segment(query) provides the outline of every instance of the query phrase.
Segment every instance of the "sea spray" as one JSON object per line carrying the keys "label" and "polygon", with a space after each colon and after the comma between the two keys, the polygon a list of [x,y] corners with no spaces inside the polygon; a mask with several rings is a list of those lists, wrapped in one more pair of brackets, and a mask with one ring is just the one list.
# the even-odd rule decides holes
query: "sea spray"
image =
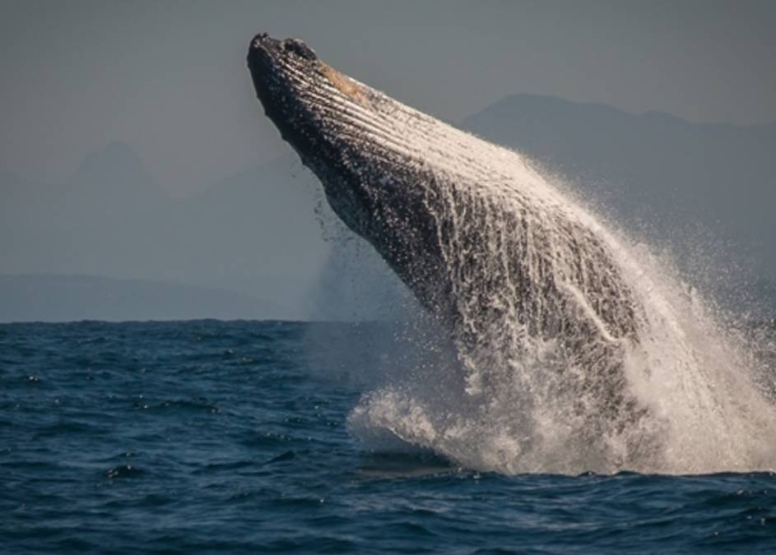
{"label": "sea spray", "polygon": [[591,444],[579,427],[591,424],[574,416],[573,409],[558,404],[556,376],[565,381],[570,371],[585,372],[558,360],[553,343],[537,346],[530,356],[509,367],[489,367],[487,371],[498,373],[501,387],[489,391],[486,399],[467,390],[464,364],[450,356],[450,347],[429,342],[427,333],[422,341],[412,342],[412,332],[435,324],[426,318],[408,315],[403,338],[393,353],[434,349],[446,355],[444,360],[428,358],[417,372],[389,365],[382,368],[387,374],[386,382],[366,393],[349,418],[350,431],[368,448],[379,451],[428,449],[470,468],[508,473],[545,472],[575,474],[587,471],[609,473],[627,469],[649,473],[688,474],[733,471],[772,470],[776,467],[776,412],[766,393],[774,391],[774,366],[762,356],[772,352],[773,330],[747,335],[729,327],[734,318],[686,282],[666,253],[654,254],[647,245],[630,240],[623,231],[611,232],[596,224],[597,231],[608,237],[631,291],[645,308],[639,345],[626,352],[623,368],[626,386],[648,413],[632,427]]}

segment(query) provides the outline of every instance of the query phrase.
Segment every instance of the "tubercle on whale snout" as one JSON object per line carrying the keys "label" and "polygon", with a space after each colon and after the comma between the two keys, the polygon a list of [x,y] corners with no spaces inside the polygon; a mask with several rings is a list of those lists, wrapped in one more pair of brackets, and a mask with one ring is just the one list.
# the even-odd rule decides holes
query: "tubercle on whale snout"
{"label": "tubercle on whale snout", "polygon": [[276,69],[282,61],[286,61],[293,56],[307,63],[314,63],[318,61],[318,57],[312,49],[299,39],[290,38],[283,40],[274,39],[265,33],[258,33],[251,41],[247,57],[248,64],[252,71],[258,66],[263,65],[265,70]]}
{"label": "tubercle on whale snout", "polygon": [[300,56],[310,60],[314,60],[318,58],[313,50],[305,43],[301,39],[289,38],[282,40],[272,38],[265,32],[260,32],[254,36],[251,42],[251,49],[256,50],[273,46],[280,46],[286,51],[292,52]]}

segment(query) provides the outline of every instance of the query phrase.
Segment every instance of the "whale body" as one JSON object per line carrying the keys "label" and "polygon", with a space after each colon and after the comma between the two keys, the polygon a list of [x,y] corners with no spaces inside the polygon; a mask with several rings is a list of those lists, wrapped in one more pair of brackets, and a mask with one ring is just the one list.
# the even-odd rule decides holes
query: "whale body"
{"label": "whale body", "polygon": [[[624,367],[628,353],[638,348],[643,313],[624,276],[616,245],[591,215],[553,186],[529,160],[518,153],[477,138],[403,104],[323,63],[307,45],[297,39],[277,40],[261,33],[250,42],[248,64],[259,100],[280,133],[321,181],[331,208],[350,229],[368,241],[451,338],[466,374],[465,393],[474,398],[502,388],[545,387],[550,410],[585,432],[585,443],[618,433],[648,412],[628,390]],[[545,372],[547,380],[536,382],[536,372]]]}

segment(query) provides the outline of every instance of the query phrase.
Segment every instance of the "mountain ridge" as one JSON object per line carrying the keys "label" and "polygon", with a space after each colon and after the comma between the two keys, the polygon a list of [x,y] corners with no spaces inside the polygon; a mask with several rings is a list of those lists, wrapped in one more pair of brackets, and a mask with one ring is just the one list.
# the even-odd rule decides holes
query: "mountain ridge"
{"label": "mountain ridge", "polygon": [[[336,318],[339,314],[363,314],[356,305],[368,305],[369,291],[398,290],[383,263],[364,245],[356,255],[327,237],[331,214],[316,180],[291,153],[229,175],[199,192],[182,198],[171,198],[159,188],[129,145],[115,141],[87,157],[68,180],[59,185],[37,185],[11,173],[0,173],[3,196],[0,218],[0,274],[37,273],[95,275],[118,279],[158,280],[221,289],[276,302],[287,317],[294,319]],[[776,122],[761,125],[697,124],[656,111],[634,114],[600,103],[575,103],[556,97],[522,94],[505,97],[465,119],[459,126],[484,138],[518,150],[556,174],[569,177],[575,193],[595,206],[602,205],[613,219],[636,231],[652,244],[670,246],[680,259],[698,259],[698,252],[713,251],[711,267],[751,267],[752,278],[776,279],[776,249],[770,239],[776,235],[772,206],[776,206]],[[700,227],[716,238],[701,246],[686,241]],[[715,242],[736,247],[718,248]]]}

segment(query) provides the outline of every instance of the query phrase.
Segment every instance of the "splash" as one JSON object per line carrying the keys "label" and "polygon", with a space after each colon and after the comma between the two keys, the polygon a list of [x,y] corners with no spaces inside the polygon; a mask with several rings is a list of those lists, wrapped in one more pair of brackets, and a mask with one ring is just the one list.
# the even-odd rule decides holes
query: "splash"
{"label": "splash", "polygon": [[[450,356],[412,372],[396,371],[394,380],[366,395],[349,419],[350,430],[370,449],[387,450],[410,446],[438,453],[470,468],[508,473],[553,472],[561,473],[634,471],[679,474],[776,469],[776,411],[755,379],[760,362],[749,353],[754,346],[725,325],[716,306],[683,282],[675,268],[579,203],[525,158],[512,152],[491,165],[499,178],[493,181],[521,183],[521,190],[499,189],[496,194],[460,189],[460,174],[470,170],[454,159],[446,161],[445,185],[426,207],[440,224],[438,239],[458,316]],[[422,326],[447,325],[434,318],[422,320]],[[415,348],[428,349],[426,341]]]}
{"label": "splash", "polygon": [[747,342],[723,326],[711,306],[686,288],[664,263],[583,206],[528,158],[458,130],[331,69],[299,40],[278,41],[260,34],[252,41],[248,59],[258,95],[269,117],[323,183],[329,205],[349,228],[368,241],[415,295],[426,311],[417,326],[435,328],[445,340],[440,343],[419,332],[413,348],[439,354],[435,359],[387,375],[385,383],[364,397],[349,419],[350,430],[370,449],[415,448],[429,450],[472,468],[509,473],[637,470],[644,472],[685,473],[776,469],[776,411],[757,384]]}
{"label": "splash", "polygon": [[[578,474],[587,471],[606,473],[628,470],[650,473],[693,474],[733,471],[768,471],[776,468],[776,410],[766,391],[775,387],[771,367],[754,351],[769,339],[759,336],[752,338],[722,324],[726,320],[717,307],[684,282],[665,258],[652,254],[646,245],[621,242],[620,247],[623,275],[645,308],[640,344],[629,349],[624,358],[625,387],[647,411],[639,420],[619,431],[612,429],[609,416],[599,413],[580,418],[587,408],[574,403],[579,390],[568,384],[569,374],[582,375],[586,368],[575,368],[557,357],[557,344],[538,345],[530,353],[523,345],[516,355],[507,352],[507,364],[487,367],[497,385],[475,395],[467,387],[468,372],[453,346],[427,334],[434,323],[427,316],[409,315],[404,334],[396,349],[395,366],[382,364],[386,382],[365,394],[348,419],[350,430],[370,451],[430,450],[469,468],[506,473],[553,473]],[[407,359],[410,350],[427,353],[422,364],[407,370]],[[603,435],[591,439],[590,429]]]}

